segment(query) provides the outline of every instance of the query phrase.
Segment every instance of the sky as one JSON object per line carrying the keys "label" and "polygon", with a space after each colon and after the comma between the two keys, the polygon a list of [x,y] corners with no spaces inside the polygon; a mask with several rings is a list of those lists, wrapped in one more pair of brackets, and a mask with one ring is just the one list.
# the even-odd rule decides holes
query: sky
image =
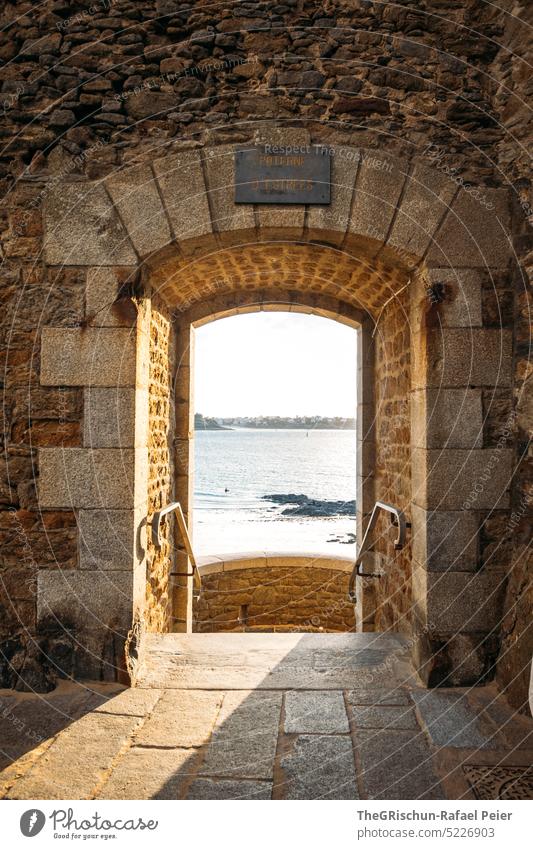
{"label": "sky", "polygon": [[278,312],[257,312],[216,320],[197,329],[195,341],[195,412],[218,417],[271,415],[286,416],[331,416],[354,417],[356,409],[356,330],[338,322],[312,315]]}

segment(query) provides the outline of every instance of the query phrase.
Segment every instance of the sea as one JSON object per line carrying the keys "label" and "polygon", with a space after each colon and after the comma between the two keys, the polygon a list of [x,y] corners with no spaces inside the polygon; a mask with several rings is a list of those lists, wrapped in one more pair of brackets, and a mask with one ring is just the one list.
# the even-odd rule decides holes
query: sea
{"label": "sea", "polygon": [[[356,433],[350,430],[251,429],[236,428],[229,430],[198,430],[195,434],[195,485],[193,519],[193,541],[195,552],[200,555],[254,552],[328,554],[332,556],[355,556],[355,510],[352,504],[338,510],[338,502],[355,502],[356,486]],[[304,496],[312,501],[312,516],[287,515],[293,508],[291,503],[279,503],[274,496]]]}

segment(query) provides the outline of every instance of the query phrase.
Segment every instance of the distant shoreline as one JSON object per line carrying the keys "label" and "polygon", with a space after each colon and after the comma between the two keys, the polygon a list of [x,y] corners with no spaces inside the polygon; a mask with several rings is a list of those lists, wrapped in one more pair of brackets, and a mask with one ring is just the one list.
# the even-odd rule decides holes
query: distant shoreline
{"label": "distant shoreline", "polygon": [[231,430],[236,429],[259,430],[302,430],[306,431],[317,430],[356,430],[356,425],[355,419],[336,417],[300,417],[296,418],[268,417],[249,418],[245,417],[223,418],[206,417],[197,413],[195,417],[195,430]]}

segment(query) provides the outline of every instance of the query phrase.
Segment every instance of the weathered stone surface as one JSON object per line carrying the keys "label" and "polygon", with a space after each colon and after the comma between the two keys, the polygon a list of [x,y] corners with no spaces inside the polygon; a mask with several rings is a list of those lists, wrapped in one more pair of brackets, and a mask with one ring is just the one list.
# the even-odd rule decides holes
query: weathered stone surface
{"label": "weathered stone surface", "polygon": [[161,697],[161,691],[155,690],[145,690],[133,688],[129,688],[116,695],[112,695],[107,699],[104,694],[101,700],[101,704],[94,709],[96,713],[101,713],[119,715],[145,717],[150,714]]}
{"label": "weathered stone surface", "polygon": [[414,712],[411,707],[395,706],[369,706],[351,705],[350,710],[351,715],[355,729],[362,728],[370,728],[388,730],[419,730]]}
{"label": "weathered stone surface", "polygon": [[130,327],[134,325],[137,318],[137,309],[135,305],[126,293],[133,291],[134,273],[133,268],[119,268],[97,267],[88,269],[87,273],[85,297],[86,317],[92,327]]}
{"label": "weathered stone surface", "polygon": [[104,714],[88,714],[65,729],[26,776],[15,784],[8,797],[13,799],[22,798],[47,799],[91,799],[100,783],[118,755],[142,721],[139,717],[119,716],[108,716]]}
{"label": "weathered stone surface", "polygon": [[203,592],[194,607],[195,630],[204,632],[229,630],[241,626],[241,606],[247,605],[247,625],[267,626],[287,625],[304,631],[320,627],[336,630],[353,629],[355,625],[353,607],[346,596],[352,563],[348,560],[323,557],[276,555],[249,552],[202,566]]}
{"label": "weathered stone surface", "polygon": [[415,561],[430,571],[475,571],[478,561],[478,545],[479,519],[475,512],[463,511],[453,512],[437,510],[424,510],[413,503],[411,512],[412,524],[412,556]]}
{"label": "weathered stone surface", "polygon": [[501,747],[501,741],[498,740],[497,729],[487,718],[480,717],[478,707],[470,701],[468,692],[455,692],[436,689],[427,691],[414,690],[412,695],[427,732],[435,745],[444,747],[480,749]]}
{"label": "weathered stone surface", "polygon": [[207,194],[199,151],[194,150],[186,150],[154,161],[154,169],[176,238],[183,241],[211,233],[212,227]]}
{"label": "weathered stone surface", "polygon": [[136,518],[134,510],[80,509],[77,514],[79,533],[79,564],[81,569],[116,570],[122,571],[132,569],[133,558],[135,549],[137,532]]}
{"label": "weathered stone surface", "polygon": [[272,783],[264,781],[238,780],[217,780],[198,778],[189,787],[186,795],[186,799],[227,800],[261,799],[265,800],[272,798]]}
{"label": "weathered stone surface", "polygon": [[447,387],[478,386],[493,386],[504,387],[510,385],[512,370],[512,334],[507,330],[499,330],[492,328],[446,328],[432,331],[426,338],[414,337],[413,346],[416,351],[425,352],[427,359],[427,372],[424,365],[425,360],[419,361],[415,357],[414,386],[422,388],[426,386]]}
{"label": "weathered stone surface", "polygon": [[61,328],[45,327],[42,332],[41,367],[41,386],[135,386],[135,361],[136,337],[135,332],[126,328]]}
{"label": "weathered stone surface", "polygon": [[338,733],[347,733],[349,729],[344,702],[343,693],[334,691],[318,692],[311,692],[293,691],[286,694],[284,705],[284,728],[286,733],[315,733],[319,734]]}
{"label": "weathered stone surface", "polygon": [[509,199],[506,191],[498,189],[484,189],[484,194],[491,208],[483,207],[473,196],[462,190],[454,202],[436,239],[428,254],[428,259],[431,264],[444,266],[483,267],[506,267],[509,256]]}
{"label": "weathered stone surface", "polygon": [[167,800],[180,798],[184,792],[188,782],[196,772],[197,752],[193,749],[165,748],[146,748],[135,746],[128,749],[118,761],[111,774],[99,787],[96,798],[107,799],[150,799]]}
{"label": "weathered stone surface", "polygon": [[445,795],[431,761],[431,752],[421,732],[417,734],[408,731],[360,730],[355,731],[354,741],[361,766],[361,777],[364,797],[370,799],[443,799]]}
{"label": "weathered stone surface", "polygon": [[434,387],[426,390],[419,389],[411,394],[411,445],[416,448],[481,448],[483,444],[483,420],[481,396],[481,389],[438,389]]}
{"label": "weathered stone surface", "polygon": [[132,574],[127,572],[108,572],[104,573],[87,571],[80,572],[71,570],[59,572],[41,570],[38,577],[38,597],[37,612],[39,621],[43,623],[54,621],[67,631],[76,623],[84,625],[80,630],[109,632],[108,636],[112,638],[114,630],[124,637],[131,624],[133,581]]}
{"label": "weathered stone surface", "polygon": [[219,716],[200,771],[201,775],[210,776],[273,779],[273,764],[278,735],[281,706],[281,693],[277,692],[265,693],[240,691],[226,694]]}
{"label": "weathered stone surface", "polygon": [[222,146],[212,150],[206,151],[205,166],[206,179],[212,213],[213,229],[219,233],[225,244],[235,241],[242,241],[243,233],[233,231],[255,231],[254,215],[252,206],[245,204],[235,205],[233,199],[233,195],[235,179],[234,158],[234,149],[230,146]]}
{"label": "weathered stone surface", "polygon": [[282,799],[359,799],[356,781],[354,755],[350,736],[299,735],[296,739],[280,757],[280,769],[284,777],[283,785],[277,791]]}
{"label": "weathered stone surface", "polygon": [[43,508],[71,507],[88,508],[122,508],[129,506],[134,507],[134,494],[133,481],[135,469],[135,453],[133,449],[79,448],[42,448],[40,454],[39,500]]}
{"label": "weathered stone surface", "polygon": [[199,747],[209,739],[222,702],[223,694],[209,691],[166,691],[136,738],[136,745],[182,748]]}
{"label": "weathered stone surface", "polygon": [[349,232],[372,240],[378,248],[385,241],[407,173],[407,163],[403,160],[383,154],[382,151],[362,150],[360,166],[356,182],[354,199],[350,217]]}
{"label": "weathered stone surface", "polygon": [[105,185],[114,203],[127,230],[132,243],[140,256],[144,256],[162,248],[171,241],[169,225],[161,201],[153,172],[149,167],[142,165],[121,171],[107,179]]}
{"label": "weathered stone surface", "polygon": [[435,449],[427,450],[415,448],[412,453],[413,500],[417,505],[426,509],[439,509],[444,511],[504,508],[509,505],[509,492],[512,476],[512,452],[510,448],[465,450],[453,449]]}
{"label": "weathered stone surface", "polygon": [[407,178],[405,190],[390,234],[387,240],[387,249],[393,248],[417,258],[423,256],[434,236],[437,227],[444,215],[456,191],[455,185],[445,176],[417,163]]}
{"label": "weathered stone surface", "polygon": [[326,206],[316,205],[309,208],[307,218],[307,224],[310,238],[327,239],[336,243],[342,242],[348,226],[355,180],[360,160],[359,151],[341,146],[335,146],[331,158],[331,203]]}
{"label": "weathered stone surface", "polygon": [[[444,327],[482,327],[482,293],[483,275],[481,271],[476,269],[452,268],[430,268],[427,273],[427,280],[421,278],[417,285],[426,284],[432,285],[441,283],[444,287],[444,300],[438,307],[439,323]],[[420,312],[416,319],[417,326],[422,316]]]}
{"label": "weathered stone surface", "polygon": [[497,627],[501,619],[507,576],[499,572],[447,572],[443,574],[436,572],[428,572],[414,564],[413,575],[413,584],[418,589],[417,598],[423,599],[429,631],[440,636],[460,632],[464,634],[479,632],[486,633]]}
{"label": "weathered stone surface", "polygon": [[84,390],[84,411],[83,430],[84,446],[95,448],[127,448],[142,447],[144,434],[136,432],[136,404],[142,405],[148,410],[148,394],[147,390],[122,387],[101,388],[91,387]]}
{"label": "weathered stone surface", "polygon": [[348,691],[345,697],[350,705],[379,705],[408,706],[411,704],[407,690],[402,688],[389,687],[385,684],[381,689],[371,685]]}
{"label": "weathered stone surface", "polygon": [[43,209],[47,219],[47,224],[44,247],[46,260],[50,265],[137,265],[137,258],[129,239],[103,186],[98,183],[64,183],[58,187],[50,189],[44,200]]}

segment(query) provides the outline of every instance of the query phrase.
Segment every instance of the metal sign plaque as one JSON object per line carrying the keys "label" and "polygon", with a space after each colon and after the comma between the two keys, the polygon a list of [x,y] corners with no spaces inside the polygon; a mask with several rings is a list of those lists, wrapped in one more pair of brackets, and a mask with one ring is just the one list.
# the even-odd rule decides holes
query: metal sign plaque
{"label": "metal sign plaque", "polygon": [[235,154],[235,203],[272,204],[330,204],[330,181],[331,159],[327,148],[307,145],[297,146],[283,146],[266,145],[259,147],[249,147],[237,150]]}

